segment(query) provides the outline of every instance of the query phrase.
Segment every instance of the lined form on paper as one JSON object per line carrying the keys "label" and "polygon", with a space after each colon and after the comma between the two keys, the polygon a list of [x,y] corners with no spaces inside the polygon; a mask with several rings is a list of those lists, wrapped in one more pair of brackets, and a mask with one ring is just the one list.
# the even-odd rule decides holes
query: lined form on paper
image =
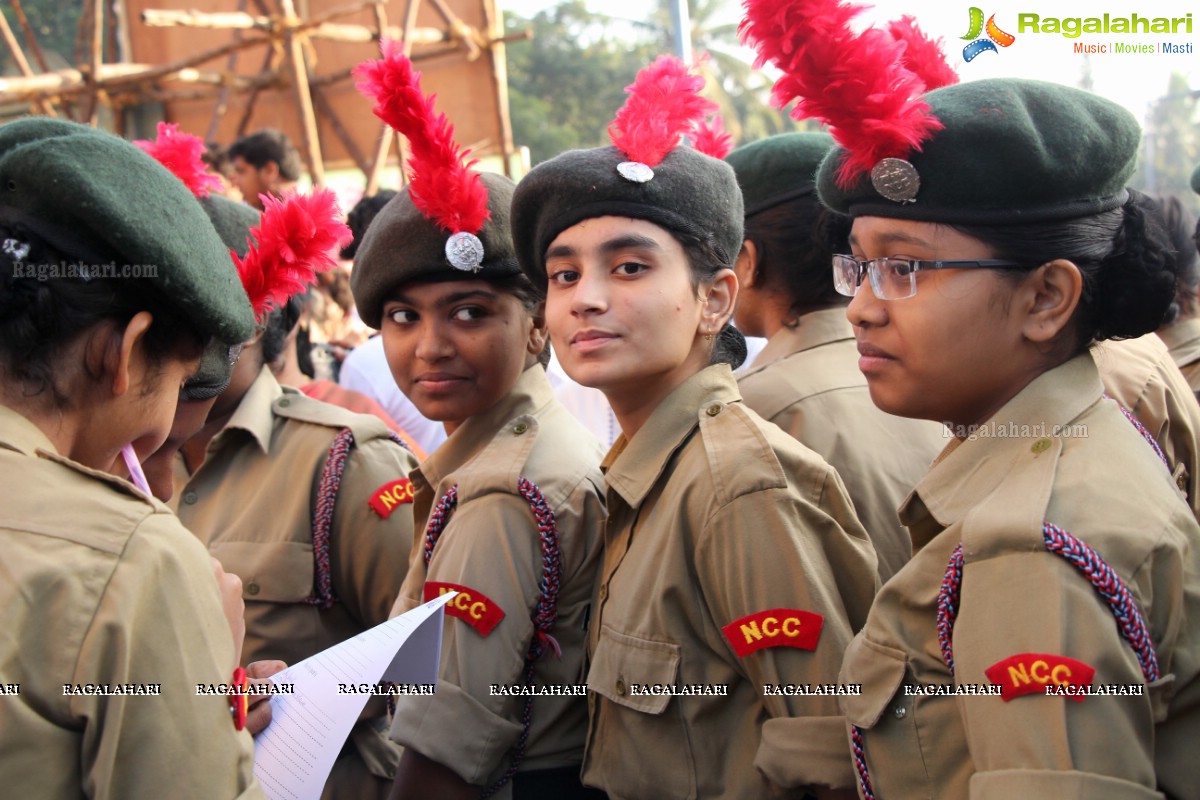
{"label": "lined form on paper", "polygon": [[436,684],[439,665],[444,604],[456,595],[452,591],[298,663],[270,678],[276,684],[292,684],[293,693],[272,696],[272,722],[255,740],[255,775],[270,800],[318,800],[335,760],[369,698],[369,693],[339,691],[339,686],[375,685],[385,680],[399,684]]}

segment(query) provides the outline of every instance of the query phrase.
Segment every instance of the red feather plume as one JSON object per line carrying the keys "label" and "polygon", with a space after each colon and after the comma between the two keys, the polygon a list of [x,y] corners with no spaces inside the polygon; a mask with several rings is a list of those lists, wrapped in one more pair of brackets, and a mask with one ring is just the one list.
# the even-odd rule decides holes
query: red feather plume
{"label": "red feather plume", "polygon": [[316,273],[331,270],[337,263],[333,254],[351,235],[351,231],[342,221],[342,213],[332,190],[318,190],[309,195],[287,195],[282,200],[263,194],[264,210],[259,225],[250,229],[250,250],[244,260],[230,251],[252,306],[260,321],[271,308],[280,306],[293,295],[304,290],[316,280]]}
{"label": "red feather plume", "polygon": [[917,75],[924,82],[927,91],[959,83],[959,76],[948,64],[941,46],[941,39],[930,40],[919,27],[914,17],[910,15],[903,15],[900,19],[891,21],[888,26],[888,31],[892,38],[905,44],[902,62],[906,68]]}
{"label": "red feather plume", "polygon": [[870,170],[883,157],[904,157],[943,126],[919,97],[927,89],[921,79],[901,63],[905,45],[886,32],[872,27],[856,35],[849,24],[864,8],[832,0],[745,0],[746,16],[738,27],[742,41],[757,48],[756,68],[770,61],[785,73],[772,88],[772,100],[780,108],[799,98],[791,114],[796,119],[813,118],[829,126],[830,133],[849,153],[835,176],[839,184],[846,187],[859,175]]}
{"label": "red feather plume", "polygon": [[460,150],[454,139],[454,130],[446,115],[434,112],[434,95],[426,97],[420,87],[420,73],[414,70],[411,60],[403,54],[400,43],[385,38],[381,43],[383,59],[364,61],[353,69],[359,91],[374,102],[374,114],[409,140],[411,154],[408,162],[411,198],[418,210],[449,233],[467,232],[476,234],[491,216],[487,206],[487,191],[478,173],[469,168],[477,162],[463,163],[470,151]]}
{"label": "red feather plume", "polygon": [[159,122],[157,126],[157,136],[155,141],[143,140],[135,140],[134,144],[153,157],[180,179],[196,197],[207,197],[211,189],[221,189],[221,180],[207,173],[202,157],[206,149],[203,140],[191,134],[180,132],[177,124]]}
{"label": "red feather plume", "polygon": [[720,160],[724,159],[733,150],[733,137],[725,130],[722,118],[718,115],[714,115],[707,122],[699,124],[693,134],[692,143],[695,150]]}
{"label": "red feather plume", "polygon": [[693,74],[681,60],[672,56],[663,55],[638,72],[633,83],[626,87],[627,99],[608,129],[612,143],[631,160],[654,168],[679,144],[682,136],[693,131],[705,116],[716,109],[716,104],[698,95],[705,82],[703,77]]}

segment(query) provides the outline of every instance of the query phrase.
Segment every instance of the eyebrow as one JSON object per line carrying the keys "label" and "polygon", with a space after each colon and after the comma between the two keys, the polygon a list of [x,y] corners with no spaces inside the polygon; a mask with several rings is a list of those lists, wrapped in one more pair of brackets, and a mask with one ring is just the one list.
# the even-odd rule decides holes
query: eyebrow
{"label": "eyebrow", "polygon": [[[662,250],[661,245],[653,238],[637,234],[624,234],[604,241],[598,248],[601,254],[608,255],[620,251],[630,249],[642,249],[658,251]],[[546,260],[557,258],[569,258],[578,255],[577,249],[569,245],[556,245],[549,248],[545,256]]]}
{"label": "eyebrow", "polygon": [[[932,247],[931,243],[924,239],[901,232],[886,232],[874,237],[876,243],[881,245],[908,244],[926,248]],[[849,237],[849,243],[853,246],[860,244],[859,240],[852,233]]]}
{"label": "eyebrow", "polygon": [[[496,292],[483,289],[472,289],[447,295],[437,300],[434,307],[445,307],[465,300],[478,298],[488,300],[495,300],[498,296]],[[397,294],[389,298],[390,302],[395,302],[410,306],[417,306],[416,302],[402,294]]]}

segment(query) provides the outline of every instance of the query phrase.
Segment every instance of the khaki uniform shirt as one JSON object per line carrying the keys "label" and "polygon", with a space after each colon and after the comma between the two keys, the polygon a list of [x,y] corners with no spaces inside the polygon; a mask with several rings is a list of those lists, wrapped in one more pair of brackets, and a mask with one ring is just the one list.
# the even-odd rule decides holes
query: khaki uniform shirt
{"label": "khaki uniform shirt", "polygon": [[[776,796],[772,784],[800,797],[805,785],[850,786],[852,778],[836,696],[769,695],[766,686],[834,683],[845,647],[864,621],[877,584],[875,555],[837,474],[820,457],[745,407],[726,364],[706,368],[684,382],[659,405],[631,440],[621,435],[605,460],[609,512],[601,582],[589,634],[590,725],[583,775],[585,783],[605,790],[610,798],[725,798],[743,800]],[[664,687],[699,688],[700,696],[655,694]]]}
{"label": "khaki uniform shirt", "polygon": [[[36,426],[12,410],[0,406],[0,482],[5,496],[0,514],[0,605],[5,615],[0,651],[0,793],[7,797],[76,800],[83,796],[119,800],[174,797],[263,798],[253,774],[253,746],[249,734],[235,732],[226,696],[197,696],[196,684],[227,684],[232,676],[233,644],[207,554],[167,508],[123,481],[64,458]],[[160,695],[100,696],[73,692],[127,686],[158,684]]]}
{"label": "khaki uniform shirt", "polygon": [[[406,580],[394,610],[397,615],[423,602],[433,583],[454,585],[463,592],[460,612],[449,608],[444,627],[438,686],[434,697],[399,696],[391,735],[396,741],[455,771],[464,781],[489,786],[507,769],[521,729],[526,697],[492,695],[491,686],[520,687],[533,631],[532,614],[538,600],[543,561],[539,537],[528,501],[516,493],[518,478],[525,477],[540,489],[556,518],[562,567],[556,625],[551,634],[562,648],[561,659],[550,653],[536,662],[533,686],[573,686],[581,683],[586,625],[598,567],[603,519],[603,480],[599,468],[602,452],[594,437],[554,397],[542,365],[526,369],[508,395],[491,408],[465,421],[412,475],[416,497],[414,510],[423,530],[435,503],[453,486],[458,486],[458,504],[437,542],[427,572],[423,558],[424,536],[417,536]],[[581,762],[587,711],[584,695],[537,697],[521,771],[577,766]],[[485,635],[471,624],[472,610],[483,620],[503,616]],[[510,797],[511,782],[495,797]]]}
{"label": "khaki uniform shirt", "polygon": [[1200,406],[1182,374],[1175,365],[1165,344],[1153,333],[1135,339],[1103,342],[1092,349],[1106,392],[1137,417],[1164,451],[1178,487],[1184,491],[1196,518],[1200,519]]}
{"label": "khaki uniform shirt", "polygon": [[1160,330],[1157,334],[1167,347],[1175,364],[1179,368],[1193,392],[1200,396],[1200,318],[1188,318]]}
{"label": "khaki uniform shirt", "polygon": [[[861,726],[874,794],[880,800],[918,798],[1159,798],[1156,788],[1175,798],[1200,797],[1196,747],[1200,734],[1200,531],[1159,457],[1111,401],[1100,399],[1103,388],[1090,355],[1084,354],[1038,377],[980,429],[998,434],[952,442],[900,511],[915,541],[915,557],[880,590],[865,627],[847,652],[840,680],[863,685],[862,696],[841,698],[848,721]],[[1145,696],[1094,696],[1078,701],[1044,694],[1052,675],[1065,682],[1077,667],[1058,668],[1063,657],[1094,667],[1093,685],[1143,685],[1143,672],[1130,645],[1120,636],[1112,612],[1081,571],[1044,545],[1042,522],[1054,523],[1092,547],[1123,580],[1146,618],[1164,677],[1145,689]],[[965,556],[953,643],[954,677],[943,662],[937,627],[938,596],[953,548],[961,543]],[[927,687],[992,685],[1030,691],[1011,698],[917,694]]]}
{"label": "khaki uniform shirt", "polygon": [[[246,627],[243,662],[277,658],[291,665],[385,621],[404,577],[413,534],[409,506],[401,505],[385,518],[371,507],[370,501],[379,488],[405,477],[416,462],[408,452],[388,438],[386,426],[376,418],[315,401],[290,388],[280,386],[265,366],[225,427],[210,442],[204,463],[190,478],[178,472],[173,502],[182,521],[224,566],[243,580]],[[334,605],[326,611],[304,601],[314,595],[313,515],[321,472],[336,432],[348,426],[354,435],[334,509],[330,551]],[[366,717],[350,735],[371,774],[390,779],[399,760],[399,751],[386,740],[383,702],[368,703]]]}
{"label": "khaki uniform shirt", "polygon": [[795,328],[784,327],[771,338],[750,369],[738,375],[738,387],[747,406],[816,452],[836,469],[875,548],[881,581],[885,581],[912,556],[908,531],[901,524],[896,510],[948,441],[946,427],[935,422],[898,417],[879,410],[871,399],[866,381],[857,365],[858,353],[853,330],[842,307],[804,314]]}

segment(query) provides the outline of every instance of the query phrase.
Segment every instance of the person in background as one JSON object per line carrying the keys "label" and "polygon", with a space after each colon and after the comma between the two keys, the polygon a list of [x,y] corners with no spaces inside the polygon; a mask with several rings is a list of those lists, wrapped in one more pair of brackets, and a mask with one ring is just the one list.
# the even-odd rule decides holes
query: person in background
{"label": "person in background", "polygon": [[0,599],[6,612],[5,635],[0,638],[0,685],[21,687],[0,703],[0,782],[7,796],[49,798],[176,796],[182,786],[199,797],[264,798],[254,777],[252,739],[236,730],[227,697],[196,694],[195,685],[231,683],[241,639],[226,620],[238,612],[233,575],[219,587],[208,555],[164,505],[113,472],[124,451],[131,475],[138,459],[158,448],[171,427],[180,388],[196,370],[209,339],[238,340],[253,331],[253,315],[228,253],[190,193],[167,170],[125,140],[75,123],[31,117],[0,126],[0,172],[6,189],[0,197],[0,478],[6,494],[0,532],[6,579],[0,582]]}
{"label": "person in background", "polygon": [[[385,621],[405,574],[413,535],[407,475],[417,462],[378,419],[313,400],[293,388],[279,386],[267,364],[277,359],[296,320],[298,305],[287,302],[295,284],[283,282],[295,268],[335,267],[333,254],[344,229],[330,191],[294,196],[260,216],[249,207],[212,196],[222,226],[240,229],[242,272],[260,321],[254,335],[246,338],[227,387],[217,396],[202,429],[185,443],[175,464],[176,485],[172,505],[182,522],[228,570],[241,578],[244,590],[246,629],[244,661],[275,660],[294,664]],[[382,699],[371,700],[336,759],[322,796],[327,799],[386,797],[401,754],[386,738],[386,714]]]}
{"label": "person in background", "polygon": [[[604,461],[608,515],[600,584],[588,634],[590,717],[582,780],[616,798],[704,798],[845,797],[853,783],[836,696],[771,692],[772,686],[833,684],[846,647],[865,619],[878,583],[874,551],[836,472],[818,455],[745,406],[730,369],[745,359],[745,345],[730,325],[739,289],[732,267],[743,242],[743,202],[733,170],[723,160],[679,143],[682,134],[693,134],[710,104],[695,95],[704,82],[677,59],[662,57],[641,71],[609,132],[615,146],[567,152],[536,166],[519,184],[513,200],[513,237],[521,263],[547,290],[547,323],[560,361],[572,379],[605,392],[622,430]],[[720,687],[694,696],[671,696],[680,686]]]}
{"label": "person in background", "polygon": [[242,195],[242,199],[253,208],[261,212],[264,208],[260,195],[268,195],[278,198],[294,190],[302,172],[302,165],[300,155],[286,135],[279,131],[271,129],[264,130],[241,137],[228,149],[228,156],[233,168],[232,183]]}
{"label": "person in background", "polygon": [[1200,316],[1197,312],[1197,293],[1200,288],[1200,260],[1198,256],[1200,225],[1194,223],[1177,197],[1165,197],[1156,200],[1163,214],[1166,226],[1177,255],[1176,295],[1169,321],[1156,332],[1167,346],[1176,365],[1183,374],[1193,392],[1200,396]]}
{"label": "person in background", "polygon": [[[376,401],[398,425],[408,433],[425,453],[433,452],[447,437],[442,423],[425,418],[412,402],[401,392],[392,376],[384,350],[382,339],[376,334],[346,354],[339,369],[338,382],[344,388],[361,393]],[[380,210],[397,194],[391,190],[380,190],[377,194],[361,198],[346,218],[354,238],[340,251],[344,260],[355,259],[358,247],[370,225]]]}
{"label": "person in background", "polygon": [[418,77],[396,43],[384,42],[384,58],[356,68],[360,89],[374,100],[375,113],[409,139],[411,183],[377,215],[358,250],[353,286],[358,307],[368,324],[379,327],[394,380],[424,415],[443,423],[449,438],[412,473],[415,520],[425,534],[414,541],[409,571],[392,613],[401,614],[451,589],[460,593],[446,608],[437,691],[433,696],[397,698],[391,736],[404,747],[392,798],[501,798],[561,800],[590,797],[578,778],[587,720],[587,698],[571,693],[532,696],[541,688],[576,684],[583,670],[585,633],[602,543],[604,514],[599,444],[553,396],[544,368],[546,340],[542,295],[515,258],[509,224],[512,181],[465,167],[450,126],[421,93]]}
{"label": "person in background", "polygon": [[837,292],[829,265],[833,252],[846,252],[849,220],[820,206],[813,181],[820,161],[833,146],[833,139],[825,133],[793,133],[766,138],[733,151],[726,159],[734,169],[746,203],[744,241],[735,266],[740,288],[735,321],[742,332],[768,338],[768,345],[737,379],[745,404],[819,454],[836,469],[876,550],[881,581],[885,581],[911,558],[912,544],[896,510],[947,442],[946,429],[935,422],[897,417],[881,411],[872,403],[866,380],[858,367],[859,354],[850,323],[846,319],[846,298]]}

